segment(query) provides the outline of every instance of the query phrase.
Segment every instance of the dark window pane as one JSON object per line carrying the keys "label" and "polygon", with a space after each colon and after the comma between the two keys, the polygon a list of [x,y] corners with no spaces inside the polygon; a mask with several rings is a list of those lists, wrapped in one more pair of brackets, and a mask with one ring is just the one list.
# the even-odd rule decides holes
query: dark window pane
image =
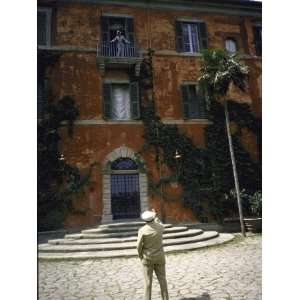
{"label": "dark window pane", "polygon": [[112,170],[137,170],[138,168],[137,164],[132,160],[127,158],[121,158],[114,161],[111,166]]}

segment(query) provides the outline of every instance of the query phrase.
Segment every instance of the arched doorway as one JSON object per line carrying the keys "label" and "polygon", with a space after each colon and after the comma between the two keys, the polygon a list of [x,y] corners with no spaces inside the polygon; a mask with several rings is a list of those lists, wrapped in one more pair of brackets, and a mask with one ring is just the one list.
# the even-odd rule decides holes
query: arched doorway
{"label": "arched doorway", "polygon": [[[102,172],[103,176],[102,193],[102,215],[101,222],[102,224],[111,222],[118,219],[134,219],[139,217],[140,212],[149,209],[148,196],[148,184],[144,161],[142,157],[135,154],[133,150],[124,145],[116,149],[107,155],[104,160]],[[131,208],[124,207],[127,202]]]}
{"label": "arched doorway", "polygon": [[134,161],[129,158],[119,158],[112,163],[111,168],[111,208],[112,212],[113,220],[118,219],[125,219],[138,218],[140,214],[140,200],[139,179],[138,166]]}

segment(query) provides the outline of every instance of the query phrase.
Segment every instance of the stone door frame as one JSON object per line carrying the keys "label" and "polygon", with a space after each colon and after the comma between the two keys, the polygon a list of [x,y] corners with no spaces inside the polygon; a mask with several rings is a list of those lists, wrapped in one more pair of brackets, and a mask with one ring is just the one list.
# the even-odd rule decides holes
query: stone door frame
{"label": "stone door frame", "polygon": [[[114,173],[111,169],[110,166],[112,162],[120,158],[127,158],[131,159],[137,163],[137,158],[133,150],[125,146],[122,146],[109,153],[106,157],[103,162],[103,177],[102,200],[102,217],[101,222],[102,224],[109,223],[113,222],[113,218],[111,210],[111,174]],[[140,201],[140,205],[141,213],[149,208],[148,201],[148,181],[147,176],[145,170],[139,169],[134,172],[139,174],[139,179]],[[144,162],[141,157],[138,166],[141,161],[144,165]]]}

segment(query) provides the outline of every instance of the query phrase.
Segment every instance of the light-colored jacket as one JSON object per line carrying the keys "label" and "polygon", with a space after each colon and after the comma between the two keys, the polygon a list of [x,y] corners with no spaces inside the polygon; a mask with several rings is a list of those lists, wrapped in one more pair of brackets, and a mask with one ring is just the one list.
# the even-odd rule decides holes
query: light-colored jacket
{"label": "light-colored jacket", "polygon": [[165,263],[165,256],[163,246],[163,238],[164,226],[156,221],[151,221],[153,222],[146,223],[143,227],[139,229],[138,233],[137,246],[138,256],[142,259],[144,263],[148,261],[160,263]]}

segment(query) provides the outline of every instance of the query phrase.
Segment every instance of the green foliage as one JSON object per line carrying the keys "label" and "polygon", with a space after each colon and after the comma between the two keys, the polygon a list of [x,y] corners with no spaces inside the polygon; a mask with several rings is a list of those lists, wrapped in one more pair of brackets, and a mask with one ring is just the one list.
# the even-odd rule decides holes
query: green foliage
{"label": "green foliage", "polygon": [[[182,200],[184,206],[192,208],[196,215],[200,218],[202,211],[200,200],[203,196],[203,189],[210,185],[210,171],[208,158],[205,150],[194,145],[191,139],[183,133],[179,132],[177,125],[173,125],[163,124],[155,115],[152,120],[144,119],[145,129],[144,134],[144,138],[147,145],[144,150],[152,146],[156,153],[156,161],[158,169],[161,164],[166,164],[173,175],[169,176],[168,178],[164,177],[159,181],[155,187],[158,188],[161,184],[171,182],[176,178],[176,181],[181,184],[184,190]],[[176,151],[181,155],[181,159],[176,160],[175,155]],[[148,118],[150,116],[146,114]]]}
{"label": "green foliage", "polygon": [[248,197],[250,205],[251,212],[252,212],[254,216],[261,217],[262,215],[262,195],[261,191],[257,191],[252,195],[251,195]]}
{"label": "green foliage", "polygon": [[248,76],[248,67],[241,63],[236,55],[230,55],[223,50],[213,49],[203,51],[201,74],[199,78],[199,83],[207,97],[210,107],[210,113],[212,124],[205,129],[206,142],[211,164],[212,170],[213,189],[214,201],[210,203],[219,218],[232,212],[237,210],[236,204],[232,197],[226,197],[234,187],[234,181],[230,154],[226,132],[226,127],[224,113],[224,106],[221,100],[227,101],[228,107],[229,119],[235,123],[237,127],[236,131],[232,136],[232,141],[234,150],[239,181],[241,188],[252,192],[261,188],[260,164],[253,161],[241,142],[241,129],[246,128],[255,134],[259,142],[261,131],[261,121],[253,115],[248,105],[225,99],[231,83],[243,91],[246,91]]}
{"label": "green foliage", "polygon": [[[190,138],[180,131],[176,125],[163,124],[155,112],[153,97],[146,99],[142,108],[142,119],[144,123],[144,135],[145,143],[143,152],[150,148],[154,149],[156,154],[156,162],[158,170],[163,163],[167,165],[172,174],[169,176],[164,176],[157,182],[150,181],[150,188],[153,193],[158,193],[161,185],[176,181],[183,187],[183,196],[179,199],[173,196],[164,193],[164,199],[167,201],[182,201],[183,205],[192,209],[196,216],[200,218],[202,215],[202,209],[201,200],[207,193],[207,187],[210,186],[210,180],[211,176],[208,157],[205,149],[195,146]],[[141,87],[142,91],[152,87],[152,52],[141,68],[145,71],[141,77]],[[176,160],[175,155],[176,151],[181,155],[180,159]]]}
{"label": "green foliage", "polygon": [[[183,132],[179,131],[176,125],[163,124],[155,112],[153,96],[148,97],[149,93],[145,93],[142,111],[142,119],[144,123],[144,135],[145,143],[143,151],[154,149],[156,156],[157,169],[162,164],[166,164],[171,172],[170,176],[164,177],[157,182],[150,181],[150,189],[155,193],[159,193],[160,185],[176,180],[183,188],[183,195],[179,200],[164,192],[164,201],[182,201],[183,205],[192,209],[195,214],[199,219],[203,216],[202,201],[208,201],[210,212],[221,222],[224,216],[228,215],[236,210],[236,201],[226,196],[234,186],[234,182],[227,137],[226,130],[223,104],[215,100],[227,93],[231,82],[244,91],[246,87],[247,67],[239,63],[234,55],[228,55],[221,50],[206,50],[203,54],[202,74],[198,81],[204,90],[209,103],[211,124],[205,128],[206,150],[194,145],[191,139]],[[251,191],[255,191],[260,188],[259,165],[253,162],[249,154],[242,145],[240,137],[241,128],[247,128],[258,136],[261,130],[261,122],[252,113],[248,105],[237,103],[233,101],[228,101],[228,107],[230,118],[238,125],[238,130],[232,137],[240,183],[242,188]],[[152,52],[143,63],[140,85],[142,92],[153,87],[152,78]],[[182,158],[177,162],[174,156],[177,150]]]}
{"label": "green foliage", "polygon": [[37,180],[38,190],[38,230],[49,230],[56,229],[61,227],[66,213],[74,210],[72,206],[72,199],[74,195],[80,193],[87,183],[90,176],[90,170],[87,175],[80,174],[78,168],[70,165],[64,160],[60,160],[59,141],[60,141],[59,128],[67,126],[70,138],[73,132],[72,129],[74,120],[78,117],[79,113],[71,97],[65,96],[56,103],[50,103],[47,105],[44,118],[38,124],[37,134],[38,134],[37,168],[38,174]]}
{"label": "green foliage", "polygon": [[206,92],[209,99],[214,98],[218,96],[223,96],[227,94],[229,87],[231,83],[240,89],[240,90],[245,91],[247,86],[248,73],[249,73],[248,67],[240,62],[238,58],[237,54],[229,54],[222,49],[206,49],[201,52],[202,54],[202,66],[200,72],[199,82],[202,87]]}

